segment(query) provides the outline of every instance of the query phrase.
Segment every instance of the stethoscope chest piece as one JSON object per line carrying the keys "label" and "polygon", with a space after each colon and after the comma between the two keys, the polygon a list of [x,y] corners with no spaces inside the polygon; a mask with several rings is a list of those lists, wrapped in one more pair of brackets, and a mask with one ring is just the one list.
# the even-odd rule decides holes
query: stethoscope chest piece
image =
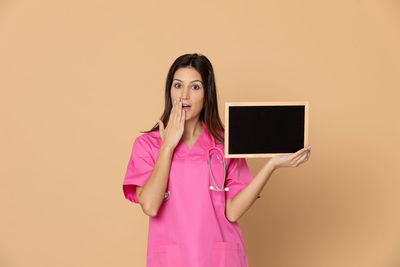
{"label": "stethoscope chest piece", "polygon": [[209,188],[210,190],[221,191],[229,191],[229,189],[230,188],[226,187],[223,189],[218,189],[220,188],[217,189],[213,188],[215,187],[211,185]]}

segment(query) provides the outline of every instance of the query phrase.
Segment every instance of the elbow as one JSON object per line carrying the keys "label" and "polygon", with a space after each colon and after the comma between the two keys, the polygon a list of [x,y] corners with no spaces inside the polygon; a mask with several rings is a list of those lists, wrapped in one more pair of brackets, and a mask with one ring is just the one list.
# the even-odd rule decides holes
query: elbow
{"label": "elbow", "polygon": [[151,217],[153,217],[157,215],[158,211],[158,209],[151,207],[146,206],[142,204],[141,205],[142,209],[145,214]]}
{"label": "elbow", "polygon": [[230,223],[235,223],[237,221],[235,220],[229,219],[227,218]]}
{"label": "elbow", "polygon": [[231,223],[235,223],[237,220],[238,219],[227,217],[227,220]]}
{"label": "elbow", "polygon": [[149,210],[144,210],[144,213],[150,217],[153,217],[157,215],[157,210],[153,209],[147,209]]}
{"label": "elbow", "polygon": [[138,194],[138,198],[137,198],[139,203],[141,207],[143,212],[147,215],[151,217],[157,216],[158,208],[151,207],[153,206],[145,203],[147,202],[143,202],[143,199],[141,198],[141,194]]}
{"label": "elbow", "polygon": [[156,208],[151,205],[147,205],[141,202],[139,202],[141,206],[144,213],[149,216],[152,217],[156,216],[158,212],[158,208]]}
{"label": "elbow", "polygon": [[236,213],[232,206],[232,199],[227,199],[226,203],[225,212],[225,216],[228,221],[232,223],[235,223],[237,221],[238,217],[237,218]]}
{"label": "elbow", "polygon": [[229,222],[234,223],[236,222],[238,218],[228,213],[226,214],[226,218]]}

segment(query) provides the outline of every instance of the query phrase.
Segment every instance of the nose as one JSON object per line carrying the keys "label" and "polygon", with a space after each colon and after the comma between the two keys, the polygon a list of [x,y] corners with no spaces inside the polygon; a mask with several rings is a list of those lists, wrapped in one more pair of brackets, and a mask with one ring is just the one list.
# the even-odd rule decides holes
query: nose
{"label": "nose", "polygon": [[184,100],[188,99],[190,93],[190,89],[186,88],[183,90],[182,89],[182,93],[180,97],[182,98],[180,99],[186,99]]}

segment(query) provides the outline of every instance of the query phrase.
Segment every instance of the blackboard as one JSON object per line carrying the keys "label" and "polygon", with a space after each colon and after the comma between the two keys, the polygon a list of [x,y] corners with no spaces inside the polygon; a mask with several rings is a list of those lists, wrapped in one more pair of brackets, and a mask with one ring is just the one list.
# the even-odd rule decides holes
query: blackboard
{"label": "blackboard", "polygon": [[276,155],[287,155],[295,152],[303,148],[308,142],[308,115],[309,103],[304,101],[302,102],[225,102],[225,158],[251,158],[272,157]]}

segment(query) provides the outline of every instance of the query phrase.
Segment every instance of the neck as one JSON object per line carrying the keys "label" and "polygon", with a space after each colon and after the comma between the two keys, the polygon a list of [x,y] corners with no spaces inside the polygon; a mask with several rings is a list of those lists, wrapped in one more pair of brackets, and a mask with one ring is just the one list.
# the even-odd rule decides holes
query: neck
{"label": "neck", "polygon": [[198,118],[195,120],[191,120],[185,121],[184,130],[182,138],[186,140],[188,140],[200,134],[203,129],[203,126],[200,120]]}

